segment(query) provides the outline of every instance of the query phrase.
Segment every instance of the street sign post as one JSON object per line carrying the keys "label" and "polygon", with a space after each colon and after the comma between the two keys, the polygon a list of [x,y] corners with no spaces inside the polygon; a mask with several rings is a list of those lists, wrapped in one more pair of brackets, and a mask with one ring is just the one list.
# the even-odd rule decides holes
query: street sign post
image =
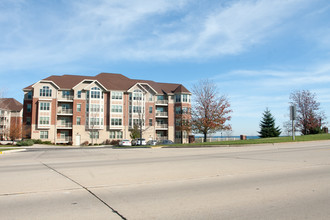
{"label": "street sign post", "polygon": [[296,106],[292,105],[294,106],[290,106],[290,120],[292,120],[292,139],[295,140],[295,124],[294,122],[296,118]]}

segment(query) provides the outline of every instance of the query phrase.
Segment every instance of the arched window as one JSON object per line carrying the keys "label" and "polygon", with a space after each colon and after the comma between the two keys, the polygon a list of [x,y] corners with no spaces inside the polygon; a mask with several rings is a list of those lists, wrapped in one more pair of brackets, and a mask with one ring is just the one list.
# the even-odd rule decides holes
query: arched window
{"label": "arched window", "polygon": [[100,92],[101,94],[100,88],[96,87],[93,87],[91,90],[91,98],[98,99],[100,98]]}
{"label": "arched window", "polygon": [[49,88],[49,86],[43,86],[42,90],[41,88],[40,91],[40,96],[47,97],[51,97],[52,95],[52,89]]}

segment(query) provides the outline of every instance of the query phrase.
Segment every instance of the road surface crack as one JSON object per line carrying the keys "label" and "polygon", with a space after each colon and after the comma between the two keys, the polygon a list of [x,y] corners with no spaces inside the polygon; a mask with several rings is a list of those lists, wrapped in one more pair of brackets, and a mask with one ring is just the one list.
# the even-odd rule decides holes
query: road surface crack
{"label": "road surface crack", "polygon": [[94,193],[86,187],[62,173],[57,170],[54,168],[48,165],[41,162],[44,166],[52,170],[69,180],[76,184],[87,191],[89,193],[101,202],[106,206],[114,213],[116,214],[124,220],[126,220],[127,219],[116,210],[108,204]]}

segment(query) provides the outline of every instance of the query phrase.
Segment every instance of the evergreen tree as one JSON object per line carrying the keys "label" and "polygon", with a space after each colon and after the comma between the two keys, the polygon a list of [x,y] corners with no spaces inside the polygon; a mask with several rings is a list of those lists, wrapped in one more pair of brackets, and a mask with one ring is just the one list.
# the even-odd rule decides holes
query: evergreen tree
{"label": "evergreen tree", "polygon": [[271,113],[267,108],[263,114],[263,117],[260,123],[260,131],[257,133],[261,134],[258,136],[261,138],[274,137],[278,137],[281,133],[281,131],[279,127],[275,127],[275,120]]}

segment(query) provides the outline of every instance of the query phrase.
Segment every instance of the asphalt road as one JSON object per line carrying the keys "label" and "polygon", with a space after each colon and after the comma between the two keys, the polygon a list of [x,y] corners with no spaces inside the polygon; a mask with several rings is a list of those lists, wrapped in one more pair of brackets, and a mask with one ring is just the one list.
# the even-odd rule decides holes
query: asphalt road
{"label": "asphalt road", "polygon": [[0,219],[330,219],[330,141],[235,147],[168,149],[164,148],[148,149],[74,148],[53,148],[45,147],[29,148],[27,151],[0,155]]}

